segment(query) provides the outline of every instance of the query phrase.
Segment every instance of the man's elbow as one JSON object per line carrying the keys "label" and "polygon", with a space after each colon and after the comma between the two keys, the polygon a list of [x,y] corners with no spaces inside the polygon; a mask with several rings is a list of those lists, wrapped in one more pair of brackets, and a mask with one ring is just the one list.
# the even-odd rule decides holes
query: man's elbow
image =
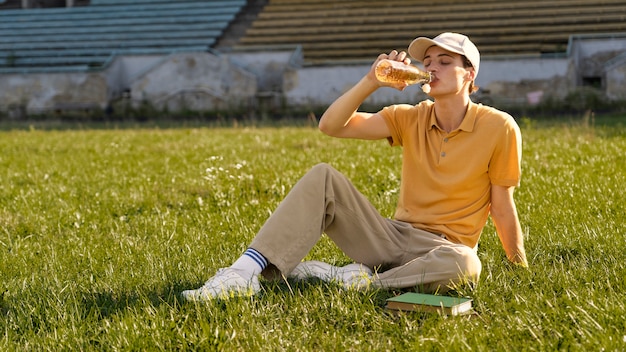
{"label": "man's elbow", "polygon": [[318,125],[319,130],[323,133],[328,135],[329,133],[329,129],[327,125],[323,119],[321,119]]}
{"label": "man's elbow", "polygon": [[319,123],[318,126],[319,130],[323,133],[327,135],[332,137],[336,137],[338,136],[338,132],[336,128],[334,128],[322,118]]}

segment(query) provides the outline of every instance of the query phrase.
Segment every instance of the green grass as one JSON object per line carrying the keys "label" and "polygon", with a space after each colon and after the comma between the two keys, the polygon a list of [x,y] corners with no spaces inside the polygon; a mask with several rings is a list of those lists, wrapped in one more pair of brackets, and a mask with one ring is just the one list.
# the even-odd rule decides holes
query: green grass
{"label": "green grass", "polygon": [[[167,128],[40,130],[6,130],[0,133],[0,345],[0,350],[243,350],[309,351],[464,350],[548,350],[613,351],[626,349],[626,191],[626,128],[554,123],[546,127],[523,121],[524,148],[523,181],[515,196],[524,232],[531,270],[521,269],[507,263],[491,222],[484,230],[479,252],[484,267],[479,287],[459,292],[473,298],[477,316],[451,317],[413,313],[397,316],[383,310],[384,302],[394,291],[345,291],[336,285],[317,282],[263,283],[262,293],[255,297],[195,304],[181,302],[179,291],[200,285],[218,269],[237,259],[267,217],[294,184],[314,163],[328,162],[346,174],[386,217],[393,213],[399,183],[400,149],[388,147],[385,141],[370,142],[332,139],[311,128]],[[324,237],[307,257],[344,265],[349,260]]]}

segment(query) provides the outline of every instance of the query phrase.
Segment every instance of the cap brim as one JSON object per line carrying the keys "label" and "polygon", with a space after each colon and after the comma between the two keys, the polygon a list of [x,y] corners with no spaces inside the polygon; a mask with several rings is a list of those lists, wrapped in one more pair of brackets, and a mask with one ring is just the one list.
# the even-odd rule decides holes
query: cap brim
{"label": "cap brim", "polygon": [[439,43],[429,38],[423,37],[419,37],[412,41],[408,47],[408,51],[409,55],[419,62],[423,62],[427,49],[433,46],[437,46],[449,51],[462,55],[464,55],[463,52],[460,52],[456,49],[449,46],[445,44]]}

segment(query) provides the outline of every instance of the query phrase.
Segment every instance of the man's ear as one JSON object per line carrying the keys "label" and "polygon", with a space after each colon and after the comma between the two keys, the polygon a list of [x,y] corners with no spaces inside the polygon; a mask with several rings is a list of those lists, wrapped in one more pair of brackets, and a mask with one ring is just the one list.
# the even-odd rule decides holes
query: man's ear
{"label": "man's ear", "polygon": [[469,67],[471,68],[468,68],[466,76],[466,80],[470,81],[474,81],[476,76],[476,73],[473,67]]}

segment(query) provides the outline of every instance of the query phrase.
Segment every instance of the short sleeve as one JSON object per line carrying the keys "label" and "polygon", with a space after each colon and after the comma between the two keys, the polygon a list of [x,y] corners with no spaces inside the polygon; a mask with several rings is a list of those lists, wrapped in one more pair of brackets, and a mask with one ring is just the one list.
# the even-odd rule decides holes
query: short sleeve
{"label": "short sleeve", "polygon": [[489,176],[492,184],[503,186],[519,186],[521,177],[522,140],[520,129],[512,117],[509,116],[505,121],[504,125],[499,134],[489,166]]}
{"label": "short sleeve", "polygon": [[407,104],[399,104],[393,105],[384,108],[378,112],[384,119],[390,131],[390,136],[388,140],[391,146],[402,146],[404,142],[402,131],[406,129],[406,124],[410,122],[407,118],[411,116],[414,112],[415,107]]}

